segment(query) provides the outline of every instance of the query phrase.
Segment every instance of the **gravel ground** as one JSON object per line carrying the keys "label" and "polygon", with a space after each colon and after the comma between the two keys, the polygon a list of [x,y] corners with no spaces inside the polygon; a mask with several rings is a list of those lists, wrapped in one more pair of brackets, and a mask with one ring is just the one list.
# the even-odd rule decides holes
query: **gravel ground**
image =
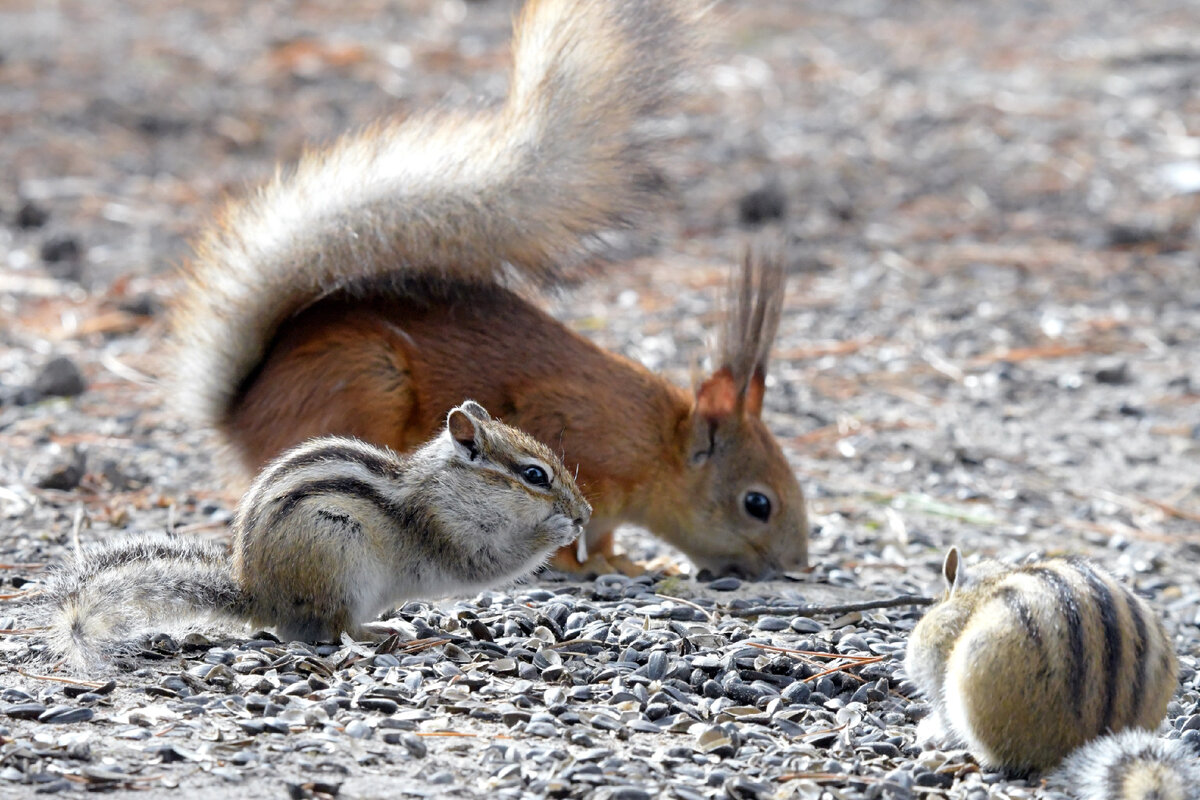
{"label": "gravel ground", "polygon": [[[395,639],[376,645],[305,646],[213,627],[157,638],[120,670],[70,685],[18,672],[26,636],[0,639],[0,798],[43,791],[240,796],[645,797],[670,787],[675,797],[1047,797],[1039,783],[981,771],[964,752],[921,751],[897,661],[918,607],[794,615],[798,604],[837,605],[932,591],[944,547],[1013,559],[1059,552],[1091,554],[1159,605],[1175,638],[1185,673],[1166,725],[1175,735],[1200,728],[1200,264],[1199,3],[909,3],[746,0],[721,6],[724,46],[679,122],[661,213],[613,239],[617,259],[599,275],[546,300],[558,315],[599,342],[684,381],[704,352],[726,263],[765,225],[788,231],[793,272],[765,412],[811,497],[814,571],[763,584],[681,577],[571,581],[551,574],[508,590],[400,608]],[[311,143],[388,113],[502,93],[511,3],[495,1],[328,4],[62,1],[0,7],[0,424],[0,577],[11,594],[66,552],[79,508],[85,540],[166,526],[191,536],[223,537],[234,499],[221,489],[211,438],[186,426],[155,392],[161,310],[173,288],[171,268],[225,192],[239,192]],[[642,533],[625,531],[621,541],[640,558],[671,554]]]}

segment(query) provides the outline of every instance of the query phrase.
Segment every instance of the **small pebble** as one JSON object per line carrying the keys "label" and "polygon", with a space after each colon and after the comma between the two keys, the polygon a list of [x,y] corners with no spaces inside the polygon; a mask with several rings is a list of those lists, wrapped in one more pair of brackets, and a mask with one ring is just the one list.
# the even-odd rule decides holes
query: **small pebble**
{"label": "small pebble", "polygon": [[757,620],[756,627],[763,631],[775,632],[785,630],[789,628],[790,620],[779,616],[763,616]]}
{"label": "small pebble", "polygon": [[66,261],[75,261],[79,259],[81,254],[81,249],[76,239],[69,236],[55,236],[46,240],[41,247],[40,256],[44,262],[53,264]]}
{"label": "small pebble", "polygon": [[22,229],[34,229],[42,227],[49,219],[49,212],[34,201],[26,200],[20,206],[15,218],[16,225]]}
{"label": "small pebble", "polygon": [[764,186],[748,192],[741,197],[738,202],[738,213],[741,224],[748,227],[755,227],[770,221],[782,219],[786,212],[787,198],[780,186],[772,182]]}
{"label": "small pebble", "polygon": [[344,731],[346,735],[356,739],[365,739],[371,736],[372,730],[370,726],[365,722],[361,720],[354,720],[346,724]]}
{"label": "small pebble", "polygon": [[723,592],[734,591],[738,589],[742,586],[742,582],[739,578],[732,576],[724,576],[715,579],[706,585],[710,590]]}
{"label": "small pebble", "polygon": [[40,722],[55,724],[67,724],[90,721],[96,713],[92,708],[86,707],[56,706],[47,710],[37,717]]}
{"label": "small pebble", "polygon": [[17,719],[37,719],[47,711],[47,706],[37,703],[17,703],[8,706],[3,709],[2,713],[7,716]]}

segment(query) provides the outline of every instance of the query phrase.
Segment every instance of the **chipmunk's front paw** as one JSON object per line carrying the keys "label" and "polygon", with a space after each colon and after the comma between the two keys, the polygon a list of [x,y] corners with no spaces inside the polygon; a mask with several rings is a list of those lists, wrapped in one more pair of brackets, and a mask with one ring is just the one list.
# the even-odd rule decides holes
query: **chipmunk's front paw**
{"label": "chipmunk's front paw", "polygon": [[586,536],[583,526],[579,523],[563,515],[553,515],[541,525],[547,541],[554,545],[564,549],[575,546],[578,541]]}

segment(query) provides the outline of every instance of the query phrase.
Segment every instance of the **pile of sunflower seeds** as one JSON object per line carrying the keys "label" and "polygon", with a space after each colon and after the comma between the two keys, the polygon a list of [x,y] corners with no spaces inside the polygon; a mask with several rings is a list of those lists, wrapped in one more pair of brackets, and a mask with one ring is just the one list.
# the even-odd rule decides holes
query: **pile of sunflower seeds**
{"label": "pile of sunflower seeds", "polygon": [[[906,635],[922,609],[888,603],[881,586],[857,587],[847,574],[827,571],[813,579],[746,584],[730,577],[704,583],[685,578],[603,576],[588,583],[545,577],[538,582],[461,601],[407,604],[385,625],[392,633],[379,643],[283,644],[265,632],[230,640],[194,632],[151,637],[109,675],[69,682],[35,677],[31,667],[7,674],[0,699],[0,793],[223,786],[244,796],[277,795],[283,783],[292,797],[445,796],[621,798],[912,797],[933,794],[967,798],[1049,796],[1038,783],[981,771],[966,752],[924,750],[913,738],[926,706],[907,695],[900,667]],[[1183,689],[1171,706],[1168,736],[1200,740],[1200,695],[1195,658],[1183,657]],[[29,637],[9,637],[4,644],[10,665],[36,654],[37,644]],[[922,587],[899,580],[886,589],[912,592],[915,604]],[[847,610],[879,599],[883,607]]]}

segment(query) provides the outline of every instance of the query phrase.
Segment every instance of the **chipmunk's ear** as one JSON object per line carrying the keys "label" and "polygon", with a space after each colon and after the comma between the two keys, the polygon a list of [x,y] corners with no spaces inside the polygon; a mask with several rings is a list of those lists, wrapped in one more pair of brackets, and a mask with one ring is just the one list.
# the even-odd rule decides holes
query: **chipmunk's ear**
{"label": "chipmunk's ear", "polygon": [[473,400],[467,399],[462,402],[457,408],[477,420],[484,421],[490,421],[492,418],[483,406]]}
{"label": "chipmunk's ear", "polygon": [[[469,460],[475,460],[479,454],[480,425],[483,420],[475,418],[464,410],[464,405],[450,410],[447,419],[447,429],[456,448],[461,454]],[[472,404],[481,409],[477,404]]]}
{"label": "chipmunk's ear", "polygon": [[957,547],[951,546],[947,552],[943,564],[942,571],[948,594],[952,596],[954,592],[965,580],[965,575],[962,567],[960,555]]}

